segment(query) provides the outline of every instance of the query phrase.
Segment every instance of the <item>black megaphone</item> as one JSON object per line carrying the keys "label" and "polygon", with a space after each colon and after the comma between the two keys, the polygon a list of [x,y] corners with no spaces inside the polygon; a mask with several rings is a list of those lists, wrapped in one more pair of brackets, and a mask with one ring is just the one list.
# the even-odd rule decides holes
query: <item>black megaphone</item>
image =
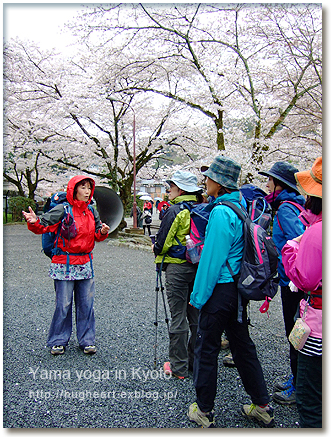
{"label": "black megaphone", "polygon": [[117,229],[122,220],[124,210],[122,202],[120,198],[115,191],[107,187],[100,186],[96,186],[94,192],[93,197],[96,203],[96,207],[99,213],[101,221],[107,224],[110,228],[110,233]]}

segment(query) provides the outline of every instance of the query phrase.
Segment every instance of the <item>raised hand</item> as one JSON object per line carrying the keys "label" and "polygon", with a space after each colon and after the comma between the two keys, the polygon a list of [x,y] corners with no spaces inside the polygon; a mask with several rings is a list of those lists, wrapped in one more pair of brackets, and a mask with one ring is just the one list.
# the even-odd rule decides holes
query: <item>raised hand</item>
{"label": "raised hand", "polygon": [[33,208],[29,207],[29,212],[22,211],[22,213],[24,217],[28,223],[33,224],[37,222],[37,217],[35,213],[32,209]]}

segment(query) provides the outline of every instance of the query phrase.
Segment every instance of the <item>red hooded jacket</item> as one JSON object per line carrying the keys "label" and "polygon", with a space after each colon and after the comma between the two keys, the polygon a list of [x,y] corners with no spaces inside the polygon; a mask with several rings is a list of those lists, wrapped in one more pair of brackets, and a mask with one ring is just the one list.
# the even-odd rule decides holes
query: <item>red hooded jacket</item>
{"label": "red hooded jacket", "polygon": [[[95,187],[95,183],[93,179],[86,176],[80,175],[72,178],[69,182],[67,188],[67,201],[71,204],[73,214],[78,232],[77,236],[69,241],[60,237],[58,240],[58,247],[64,251],[70,253],[84,253],[84,255],[70,256],[70,264],[82,265],[90,261],[88,253],[92,252],[95,245],[95,241],[104,241],[109,234],[101,235],[101,223],[98,212],[94,210],[95,214],[87,207],[92,199]],[[33,224],[28,223],[28,229],[36,234],[41,234],[49,232],[57,232],[58,228],[62,220],[64,212],[64,205],[59,205],[54,208],[45,214]],[[79,201],[73,197],[76,184],[85,179],[89,179],[92,184],[91,196],[88,202]],[[54,255],[52,259],[52,263],[67,264],[67,255]]]}

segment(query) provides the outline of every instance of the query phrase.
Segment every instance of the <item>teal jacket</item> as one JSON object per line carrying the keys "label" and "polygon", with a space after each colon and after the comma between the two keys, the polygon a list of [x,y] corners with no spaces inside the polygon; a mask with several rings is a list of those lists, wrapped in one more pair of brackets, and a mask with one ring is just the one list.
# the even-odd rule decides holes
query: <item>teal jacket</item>
{"label": "teal jacket", "polygon": [[[224,283],[233,282],[233,279],[226,264],[227,259],[234,273],[237,274],[240,268],[244,245],[243,234],[243,223],[232,209],[224,205],[217,205],[212,209],[206,229],[205,241],[194,284],[193,292],[191,293],[190,304],[199,309],[202,308],[211,296],[217,283]],[[233,202],[236,206],[240,207],[240,191],[227,193],[214,200],[214,204],[224,200]]]}

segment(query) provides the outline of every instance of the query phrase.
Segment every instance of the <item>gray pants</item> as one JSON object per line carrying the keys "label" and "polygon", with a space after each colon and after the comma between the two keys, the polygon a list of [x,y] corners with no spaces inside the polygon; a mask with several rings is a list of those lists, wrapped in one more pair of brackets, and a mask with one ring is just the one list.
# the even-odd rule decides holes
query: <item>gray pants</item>
{"label": "gray pants", "polygon": [[[171,315],[170,333],[169,356],[172,371],[175,375],[188,377],[188,369],[193,367],[194,355],[194,351],[198,322],[199,311],[188,303],[192,291],[197,268],[194,264],[186,262],[182,264],[168,264],[165,271],[166,277],[166,292]],[[189,330],[191,334],[189,339]]]}

